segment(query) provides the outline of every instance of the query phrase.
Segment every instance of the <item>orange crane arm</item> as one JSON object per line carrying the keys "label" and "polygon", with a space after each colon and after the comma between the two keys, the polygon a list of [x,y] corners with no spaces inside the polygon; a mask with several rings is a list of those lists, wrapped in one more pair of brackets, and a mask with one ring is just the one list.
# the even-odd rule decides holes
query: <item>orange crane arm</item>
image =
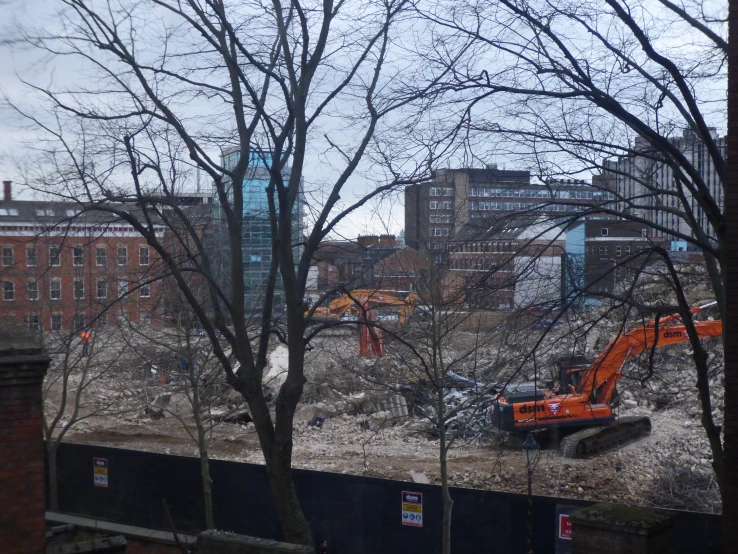
{"label": "orange crane arm", "polygon": [[[579,394],[597,404],[609,404],[618,380],[622,377],[621,368],[626,361],[652,348],[672,345],[687,342],[689,338],[684,323],[672,323],[679,319],[678,314],[660,320],[657,334],[654,320],[616,337],[584,372],[577,388]],[[723,329],[722,321],[718,320],[694,321],[697,333],[700,339],[721,336]],[[697,313],[708,306],[692,308],[691,313]],[[661,321],[666,321],[667,325],[661,326]],[[595,392],[597,398],[591,398]]]}

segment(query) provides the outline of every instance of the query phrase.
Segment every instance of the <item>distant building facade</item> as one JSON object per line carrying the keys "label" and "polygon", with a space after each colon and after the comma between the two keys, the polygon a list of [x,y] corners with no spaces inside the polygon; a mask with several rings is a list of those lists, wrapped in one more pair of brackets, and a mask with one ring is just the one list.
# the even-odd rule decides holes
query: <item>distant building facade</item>
{"label": "distant building facade", "polygon": [[[31,330],[58,331],[76,331],[90,324],[105,328],[118,320],[136,325],[149,325],[159,302],[162,270],[159,257],[134,228],[107,213],[80,211],[81,205],[71,202],[38,202],[12,199],[12,184],[7,180],[4,184],[4,198],[0,203],[0,270],[2,315],[27,324]],[[164,226],[155,228],[158,237],[164,237]]]}
{"label": "distant building facade", "polygon": [[[677,190],[674,174],[670,167],[662,161],[663,155],[653,149],[645,139],[637,137],[633,148],[643,154],[623,156],[607,162],[611,169],[603,173],[615,182],[619,203],[618,208],[622,211],[644,219],[666,230],[666,233],[655,229],[653,234],[671,240],[677,232],[691,238],[694,234],[688,222],[673,212],[684,211],[685,208],[680,198],[667,192]],[[723,186],[706,146],[692,130],[684,130],[681,137],[676,137],[671,141],[698,171],[701,178],[706,184],[712,197],[722,211],[724,204]],[[682,187],[686,195],[689,208],[699,226],[711,237],[714,233],[701,208],[686,188]],[[727,137],[718,137],[715,128],[710,130],[724,159],[727,154]]]}
{"label": "distant building facade", "polygon": [[451,240],[448,247],[448,268],[443,279],[444,300],[452,303],[461,302],[475,309],[509,310],[515,308],[524,308],[546,303],[558,302],[561,296],[561,259],[565,249],[565,233],[545,217],[529,214],[500,216],[471,222],[464,226]]}
{"label": "distant building facade", "polygon": [[413,248],[427,248],[431,253],[435,263],[446,263],[444,253],[451,238],[470,222],[513,214],[535,214],[555,218],[575,214],[612,201],[615,197],[611,190],[600,188],[609,184],[609,180],[600,180],[594,184],[579,180],[553,180],[547,183],[532,182],[529,171],[500,170],[495,165],[486,168],[442,169],[437,171],[433,182],[409,186],[405,190],[405,242]]}
{"label": "distant building facade", "polygon": [[566,262],[567,295],[571,296],[576,291],[584,291],[588,294],[606,293],[615,293],[619,287],[627,286],[632,283],[637,271],[643,268],[646,252],[663,239],[651,236],[651,230],[646,224],[625,220],[590,219],[577,222],[567,229],[566,240]]}
{"label": "distant building facade", "polygon": [[[266,285],[272,262],[272,233],[269,218],[268,198],[266,190],[270,180],[269,168],[272,162],[272,156],[270,152],[255,150],[251,152],[251,158],[246,175],[241,186],[243,193],[243,239],[242,244],[245,305],[248,310],[259,310],[263,304]],[[221,279],[227,288],[229,276],[228,265],[230,261],[227,226],[217,192],[213,191],[214,217],[217,227],[220,270]],[[301,186],[292,214],[292,234],[293,254],[297,263],[302,252],[301,241],[305,230],[304,209],[304,194]],[[234,169],[240,158],[240,149],[225,151],[222,157],[222,165],[227,170]],[[281,276],[278,275],[274,301],[275,309],[279,309],[284,304]],[[231,185],[226,181],[226,186],[230,190],[229,201],[234,200]],[[287,179],[289,172],[289,165],[283,168],[283,174]]]}

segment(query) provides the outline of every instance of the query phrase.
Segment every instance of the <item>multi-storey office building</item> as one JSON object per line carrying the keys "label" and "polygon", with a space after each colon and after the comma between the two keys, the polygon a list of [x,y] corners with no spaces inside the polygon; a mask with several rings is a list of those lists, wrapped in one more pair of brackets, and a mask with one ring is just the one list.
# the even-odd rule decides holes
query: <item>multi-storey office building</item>
{"label": "multi-storey office building", "polygon": [[[148,325],[159,298],[161,270],[159,257],[130,225],[101,212],[81,212],[79,205],[71,203],[12,200],[11,183],[6,181],[4,200],[0,202],[0,280],[2,288],[0,301],[3,317],[27,323],[30,328],[56,331],[76,330],[91,324],[103,327],[112,324],[117,317],[127,323]],[[159,232],[164,235],[163,226]]]}
{"label": "multi-storey office building", "polygon": [[427,248],[433,253],[434,261],[440,262],[449,240],[469,222],[516,214],[536,214],[555,218],[571,215],[612,201],[615,195],[606,187],[610,182],[601,180],[594,184],[579,180],[554,180],[547,183],[532,182],[529,171],[498,170],[495,165],[482,169],[471,168],[438,170],[432,183],[415,185],[405,188],[405,238],[408,245],[414,248]]}
{"label": "multi-storey office building", "polygon": [[[641,154],[622,156],[608,162],[610,178],[615,181],[619,202],[618,206],[624,213],[639,217],[653,223],[657,227],[653,233],[670,241],[676,233],[692,237],[694,233],[689,223],[676,213],[685,210],[683,203],[674,193],[679,189],[672,170],[663,160],[663,154],[653,149],[645,139],[637,137],[634,143],[634,149]],[[720,209],[724,206],[723,186],[706,146],[692,130],[684,130],[681,137],[676,137],[671,141],[698,172]],[[682,187],[690,210],[697,223],[708,236],[715,236],[702,209],[686,187]],[[727,137],[718,137],[715,129],[709,129],[724,159],[727,152]],[[662,232],[658,228],[667,230]]]}
{"label": "multi-storey office building", "polygon": [[[241,185],[243,193],[243,235],[242,250],[246,308],[250,310],[259,310],[263,304],[264,293],[272,261],[272,233],[269,218],[268,198],[266,190],[270,180],[269,168],[272,162],[271,153],[254,149],[251,153],[251,158],[246,175]],[[227,227],[217,194],[214,190],[213,199],[215,218],[217,222],[220,265],[224,283],[228,281],[229,246],[227,242]],[[293,253],[297,262],[302,250],[300,244],[304,231],[304,196],[302,186],[293,210],[292,221]],[[236,149],[224,152],[221,165],[227,170],[234,169],[240,158],[240,150]],[[278,275],[275,296],[275,309],[283,304],[283,300],[281,279]],[[286,180],[289,175],[289,166],[285,166],[282,171]],[[225,182],[230,191],[229,200],[233,199],[231,183]]]}

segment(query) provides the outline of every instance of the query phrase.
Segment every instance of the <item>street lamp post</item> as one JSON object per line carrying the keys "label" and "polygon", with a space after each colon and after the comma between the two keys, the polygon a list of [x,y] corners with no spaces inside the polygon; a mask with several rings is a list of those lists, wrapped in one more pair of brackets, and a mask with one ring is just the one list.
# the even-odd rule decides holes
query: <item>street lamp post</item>
{"label": "street lamp post", "polygon": [[527,521],[528,525],[527,532],[527,554],[533,554],[533,539],[532,535],[533,529],[532,483],[532,473],[540,450],[540,446],[536,441],[532,433],[528,433],[527,437],[521,446],[525,452],[526,457],[528,494],[528,508]]}

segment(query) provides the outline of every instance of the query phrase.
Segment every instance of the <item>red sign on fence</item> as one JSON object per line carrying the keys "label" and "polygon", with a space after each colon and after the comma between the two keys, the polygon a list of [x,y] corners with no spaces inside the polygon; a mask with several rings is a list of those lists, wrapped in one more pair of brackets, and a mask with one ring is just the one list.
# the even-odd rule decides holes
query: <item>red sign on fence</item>
{"label": "red sign on fence", "polygon": [[568,514],[559,514],[559,530],[558,535],[560,539],[572,540],[572,525]]}

